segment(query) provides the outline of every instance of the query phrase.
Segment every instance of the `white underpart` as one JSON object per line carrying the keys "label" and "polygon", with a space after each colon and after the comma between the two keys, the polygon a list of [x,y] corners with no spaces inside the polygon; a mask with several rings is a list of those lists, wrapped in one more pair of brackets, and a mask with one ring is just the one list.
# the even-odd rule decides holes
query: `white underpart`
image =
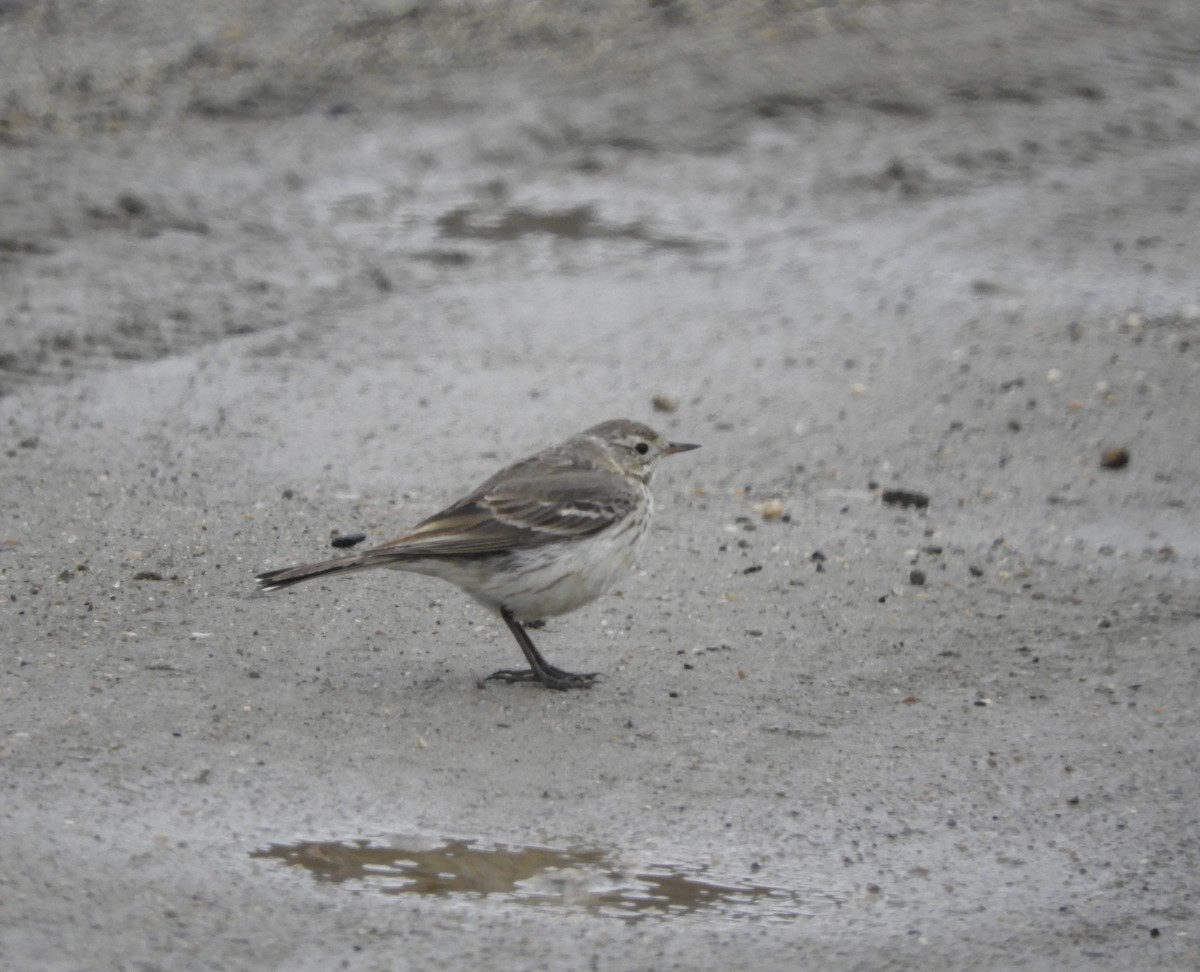
{"label": "white underpart", "polygon": [[531,620],[568,613],[593,601],[610,589],[634,566],[643,545],[653,507],[648,488],[643,487],[648,512],[637,527],[629,517],[592,536],[544,544],[493,558],[459,559],[440,558],[389,565],[395,569],[435,576],[455,584],[494,613],[507,607],[518,620]]}

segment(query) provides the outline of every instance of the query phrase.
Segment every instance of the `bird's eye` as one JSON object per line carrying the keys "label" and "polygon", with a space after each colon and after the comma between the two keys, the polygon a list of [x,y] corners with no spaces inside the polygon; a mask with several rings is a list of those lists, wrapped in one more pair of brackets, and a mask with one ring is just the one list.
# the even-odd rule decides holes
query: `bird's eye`
{"label": "bird's eye", "polygon": [[637,453],[644,455],[649,451],[649,445],[644,442],[638,442],[634,448]]}

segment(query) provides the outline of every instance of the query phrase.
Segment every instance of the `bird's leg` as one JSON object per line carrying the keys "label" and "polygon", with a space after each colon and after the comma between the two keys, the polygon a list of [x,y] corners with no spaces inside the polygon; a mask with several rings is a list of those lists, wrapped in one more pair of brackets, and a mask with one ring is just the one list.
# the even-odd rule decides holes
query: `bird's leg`
{"label": "bird's leg", "polygon": [[552,666],[543,658],[525,629],[513,616],[507,608],[501,608],[500,614],[516,640],[531,667],[526,670],[503,670],[493,673],[488,679],[500,680],[510,683],[524,681],[536,681],[549,688],[564,690],[576,688],[589,688],[600,677],[598,673],[580,674],[571,673]]}

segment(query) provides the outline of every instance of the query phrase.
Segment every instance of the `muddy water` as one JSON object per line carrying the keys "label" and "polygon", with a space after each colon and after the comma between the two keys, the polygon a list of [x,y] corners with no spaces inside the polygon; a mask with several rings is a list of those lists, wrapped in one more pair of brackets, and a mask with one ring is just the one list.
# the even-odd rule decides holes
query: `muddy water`
{"label": "muddy water", "polygon": [[272,844],[251,854],[252,858],[274,860],[355,892],[371,891],[383,894],[465,898],[484,897],[513,904],[575,908],[628,921],[699,914],[718,918],[787,921],[829,913],[842,902],[838,895],[817,889],[769,886],[745,880],[717,880],[704,865],[658,864],[634,865],[618,864],[613,854],[599,849],[488,845],[462,839],[435,841],[396,838],[391,840],[303,841],[290,844]]}

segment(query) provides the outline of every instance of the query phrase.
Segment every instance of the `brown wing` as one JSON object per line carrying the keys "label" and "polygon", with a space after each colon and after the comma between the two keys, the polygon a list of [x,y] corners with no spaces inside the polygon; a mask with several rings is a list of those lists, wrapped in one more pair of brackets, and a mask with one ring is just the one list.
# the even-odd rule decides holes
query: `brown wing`
{"label": "brown wing", "polygon": [[591,535],[603,531],[628,515],[636,506],[638,495],[620,474],[591,470],[558,470],[554,474],[526,477],[518,475],[484,485],[480,490],[419,524],[410,532],[359,553],[362,560],[492,553]]}

